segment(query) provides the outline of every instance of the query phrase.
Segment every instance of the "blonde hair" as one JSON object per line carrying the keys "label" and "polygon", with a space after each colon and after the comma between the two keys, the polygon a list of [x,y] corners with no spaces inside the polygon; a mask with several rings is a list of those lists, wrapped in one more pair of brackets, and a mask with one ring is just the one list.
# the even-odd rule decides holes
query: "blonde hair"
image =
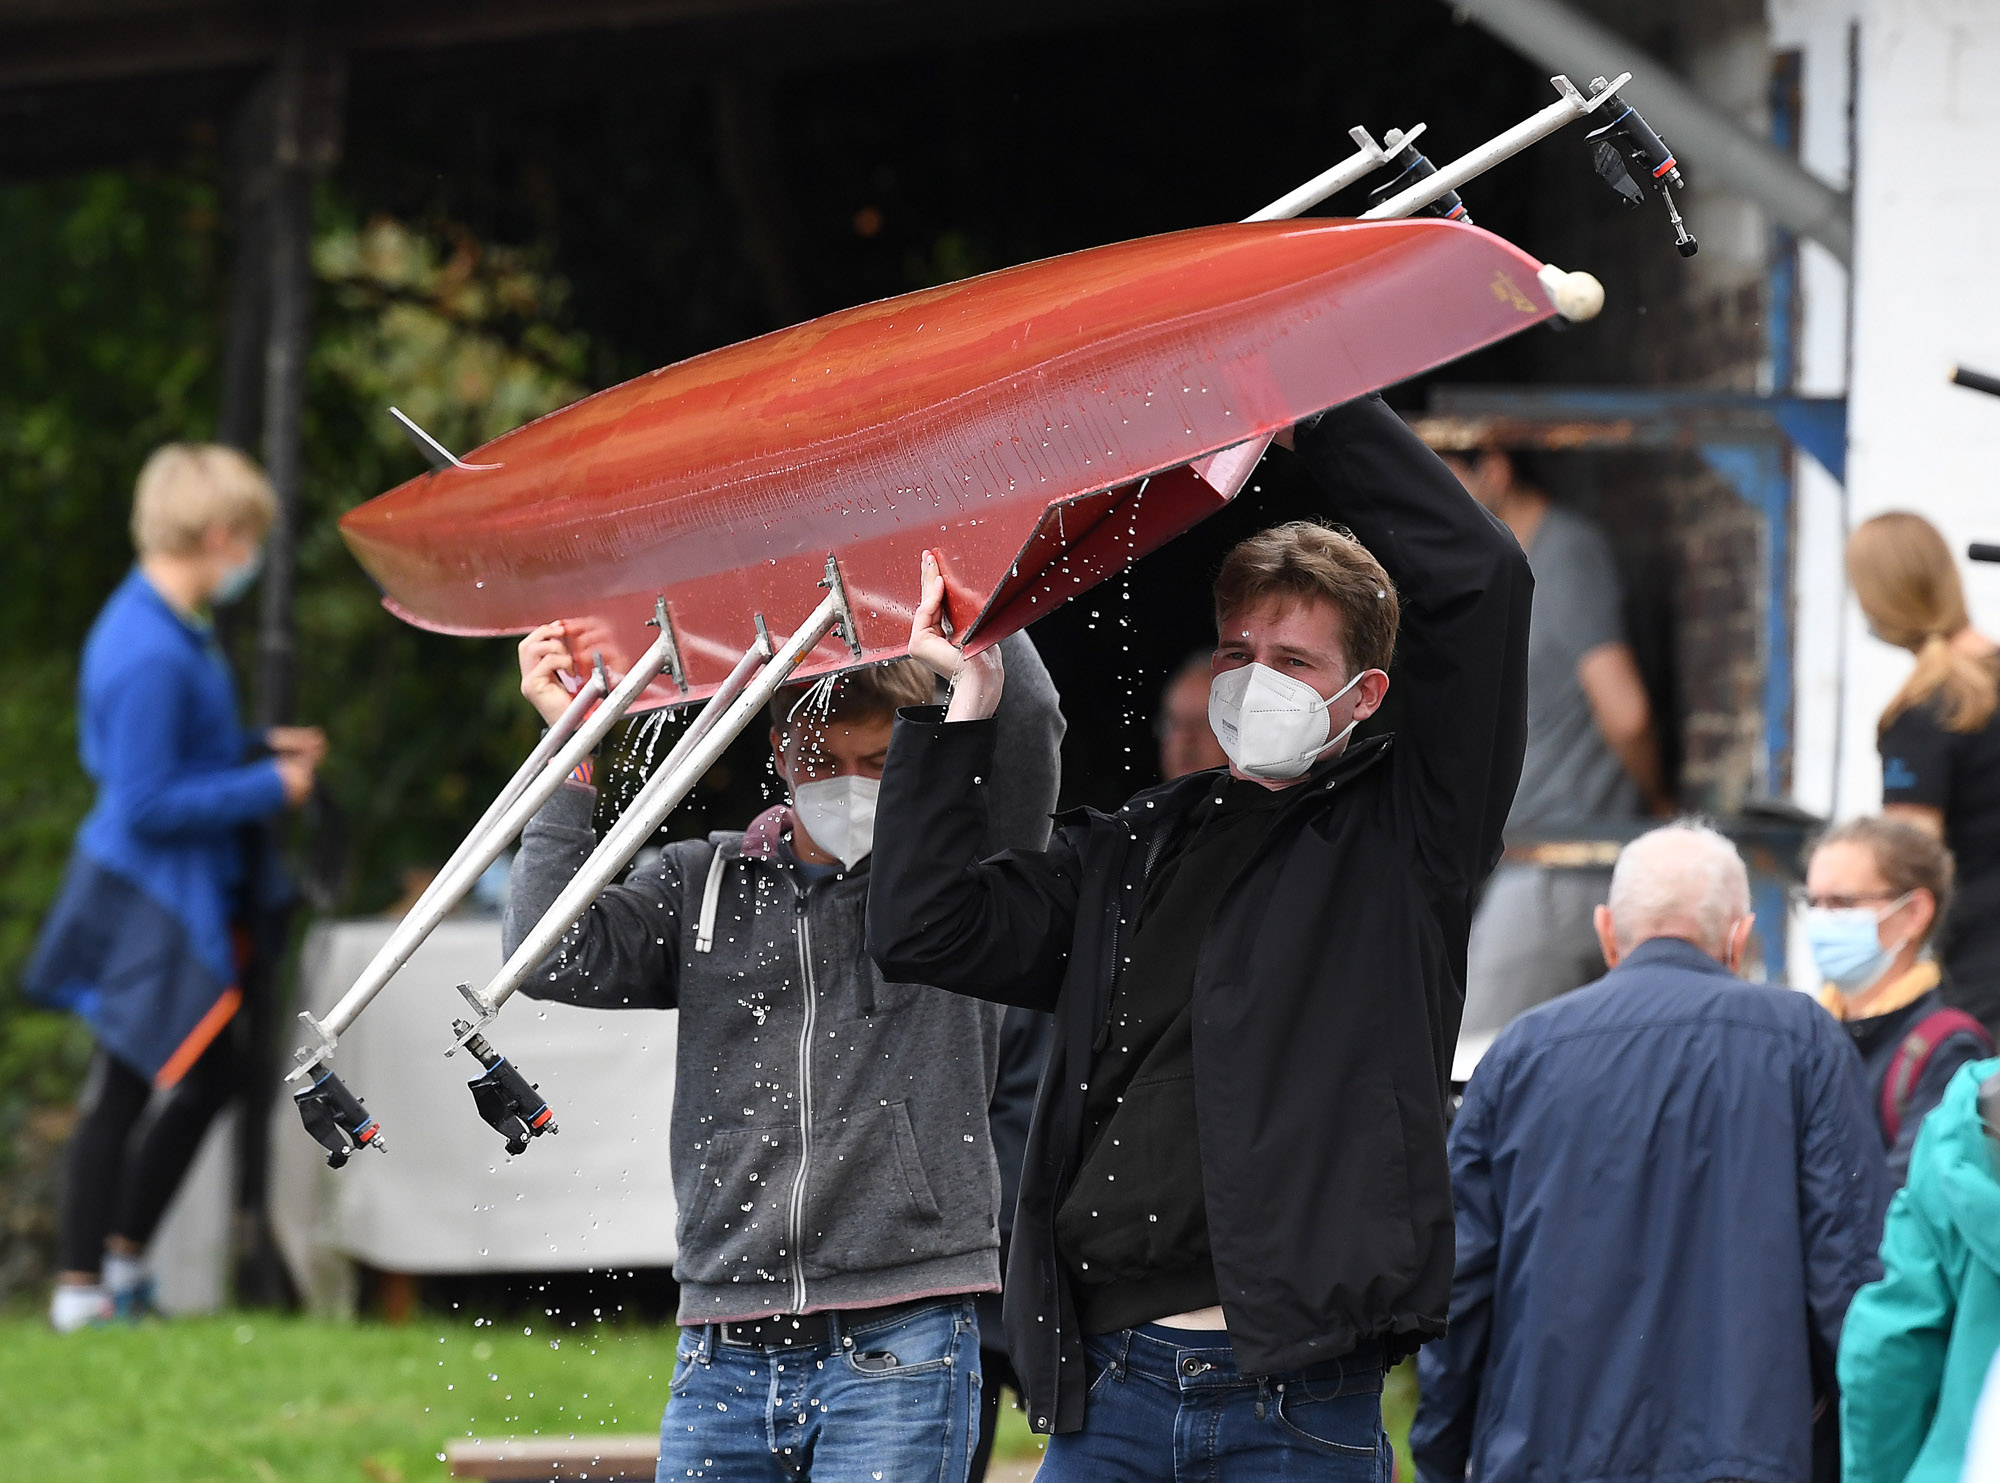
{"label": "blonde hair", "polygon": [[2000,678],[1990,663],[1955,650],[1950,639],[1970,624],[1957,566],[1940,532],[1923,517],[1909,512],[1889,512],[1862,523],[1849,538],[1845,555],[1849,582],[1873,630],[1883,640],[1916,653],[1918,663],[1879,719],[1883,731],[1908,709],[1934,700],[1945,729],[1966,734],[1982,729],[2000,703]]}
{"label": "blonde hair", "polygon": [[1377,559],[1350,533],[1313,521],[1295,521],[1270,528],[1239,543],[1227,556],[1212,588],[1219,632],[1230,614],[1274,597],[1289,602],[1323,600],[1340,612],[1347,660],[1354,671],[1389,668],[1399,621],[1399,602],[1395,587]]}
{"label": "blonde hair", "polygon": [[207,530],[218,525],[262,542],[277,517],[277,500],[267,477],[254,461],[227,445],[170,443],[155,450],[144,464],[137,480],[131,518],[133,544],[141,554],[186,555],[198,549]]}

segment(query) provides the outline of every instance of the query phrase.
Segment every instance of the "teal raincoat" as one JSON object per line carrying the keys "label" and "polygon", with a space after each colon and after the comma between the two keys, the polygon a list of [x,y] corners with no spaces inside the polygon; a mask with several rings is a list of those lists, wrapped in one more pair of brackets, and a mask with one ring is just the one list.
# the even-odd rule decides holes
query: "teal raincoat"
{"label": "teal raincoat", "polygon": [[1976,1102],[1981,1081],[2000,1071],[2000,1058],[1963,1066],[1921,1128],[1912,1156],[1908,1181],[1890,1205],[1882,1248],[1883,1278],[1860,1289],[1849,1308],[1838,1353],[1843,1476],[1850,1483],[1957,1483],[1983,1381],[2000,1343],[2000,1161],[1979,1120]]}

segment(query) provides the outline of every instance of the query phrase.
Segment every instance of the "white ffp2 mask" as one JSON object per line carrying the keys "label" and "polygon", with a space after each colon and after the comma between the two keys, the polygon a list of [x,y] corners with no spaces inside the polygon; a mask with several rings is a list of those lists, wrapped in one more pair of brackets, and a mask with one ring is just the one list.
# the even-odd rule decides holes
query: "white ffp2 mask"
{"label": "white ffp2 mask", "polygon": [[1249,777],[1277,781],[1300,778],[1326,753],[1344,743],[1358,722],[1353,722],[1331,739],[1328,709],[1370,671],[1362,670],[1331,697],[1322,698],[1312,686],[1256,662],[1215,676],[1211,683],[1209,722],[1226,756],[1237,771]]}
{"label": "white ffp2 mask", "polygon": [[799,783],[793,786],[793,806],[799,824],[820,848],[839,859],[849,870],[870,853],[880,780],[850,775]]}

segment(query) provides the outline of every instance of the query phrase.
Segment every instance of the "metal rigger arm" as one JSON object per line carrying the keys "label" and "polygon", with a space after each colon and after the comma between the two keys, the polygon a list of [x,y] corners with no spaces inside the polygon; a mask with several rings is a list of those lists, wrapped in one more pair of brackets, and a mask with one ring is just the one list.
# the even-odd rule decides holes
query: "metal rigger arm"
{"label": "metal rigger arm", "polygon": [[338,1038],[385,987],[539,809],[664,669],[685,689],[682,665],[663,598],[655,607],[660,637],[614,688],[600,662],[572,700],[335,1007],[321,1020],[304,1011],[299,1016],[313,1038],[295,1053],[298,1066],[287,1079],[302,1084],[294,1095],[307,1131],[327,1150],[329,1166],[339,1168],[356,1148],[384,1146],[379,1125],[329,1067]]}
{"label": "metal rigger arm", "polygon": [[823,582],[828,594],[794,634],[773,653],[760,618],[758,639],[581,867],[483,991],[459,985],[476,1018],[454,1020],[454,1041],[448,1056],[464,1045],[481,1063],[485,1072],[470,1083],[480,1115],[507,1139],[510,1153],[522,1152],[529,1138],[556,1131],[552,1114],[534,1086],[488,1043],[483,1032],[504,1004],[549,955],[740,733],[756,720],[773,697],[830,631],[840,633],[857,659],[861,651],[836,560],[829,555]]}

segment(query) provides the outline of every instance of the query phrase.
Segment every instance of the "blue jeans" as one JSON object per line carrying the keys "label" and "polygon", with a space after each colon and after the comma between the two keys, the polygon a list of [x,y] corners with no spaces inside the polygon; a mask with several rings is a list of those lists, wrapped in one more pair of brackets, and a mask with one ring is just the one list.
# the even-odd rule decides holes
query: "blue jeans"
{"label": "blue jeans", "polygon": [[870,1323],[864,1309],[833,1317],[831,1342],[778,1351],[721,1346],[714,1325],[682,1332],[670,1399],[663,1418],[657,1483],[701,1477],[736,1483],[793,1483],[817,1478],[824,1483],[964,1483],[976,1438],[981,1383],[977,1321],[972,1298],[947,1298]]}
{"label": "blue jeans", "polygon": [[1287,1483],[1291,1480],[1337,1483],[1389,1483],[1394,1456],[1381,1423],[1382,1362],[1375,1348],[1299,1371],[1254,1378],[1238,1373],[1227,1334],[1144,1326],[1087,1340],[1088,1402],[1082,1431],[1052,1437],[1036,1483],[1191,1483]]}

